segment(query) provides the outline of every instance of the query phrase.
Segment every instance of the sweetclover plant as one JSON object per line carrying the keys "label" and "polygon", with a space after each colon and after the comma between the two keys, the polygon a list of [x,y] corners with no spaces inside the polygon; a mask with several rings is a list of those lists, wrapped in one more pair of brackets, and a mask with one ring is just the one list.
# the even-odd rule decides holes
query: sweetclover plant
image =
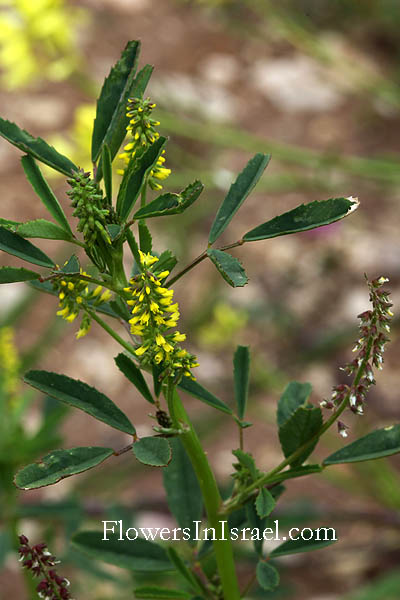
{"label": "sweetclover plant", "polygon": [[[384,276],[367,282],[372,308],[361,314],[360,337],[354,349],[356,357],[342,368],[349,376],[349,385],[338,384],[320,406],[310,403],[311,385],[294,381],[285,388],[277,406],[277,426],[284,459],[267,473],[246,450],[246,430],[253,425],[246,420],[250,359],[249,347],[239,345],[233,357],[234,406],[226,404],[196,380],[197,357],[186,348],[186,333],[179,329],[180,310],[173,284],[206,259],[232,288],[247,284],[245,269],[229,250],[246,244],[325,226],[349,215],[358,207],[358,199],[339,197],[302,205],[253,228],[237,240],[219,247],[217,241],[261,177],[271,157],[257,152],[232,184],[213,221],[205,250],[195,260],[181,267],[170,249],[156,248],[149,228],[153,219],[180,215],[199,199],[204,187],[200,181],[191,182],[179,193],[162,191],[170,174],[166,152],[167,139],[159,134],[154,102],[144,95],[153,68],[147,65],[137,70],[140,42],[129,42],[104,83],[98,100],[92,138],[92,172],[85,172],[41,138],[36,138],[7,120],[0,120],[0,134],[24,153],[21,164],[29,183],[52,217],[22,223],[1,218],[0,248],[37,268],[4,266],[0,270],[0,283],[27,281],[37,289],[54,296],[59,317],[71,323],[78,339],[90,334],[91,327],[100,326],[122,346],[115,365],[151,406],[154,418],[151,436],[139,437],[130,418],[105,394],[81,381],[59,373],[30,369],[23,381],[46,395],[84,412],[131,437],[130,445],[121,449],[88,446],[53,450],[38,462],[21,468],[15,475],[15,485],[24,491],[55,484],[62,479],[90,469],[107,460],[114,460],[118,470],[118,456],[129,451],[141,463],[162,469],[167,502],[180,528],[190,531],[187,542],[157,542],[142,538],[121,540],[117,530],[103,539],[104,530],[80,531],[72,538],[73,547],[92,557],[142,574],[134,593],[137,598],[237,599],[250,596],[255,582],[268,593],[279,585],[279,574],[271,560],[284,555],[319,549],[336,541],[335,536],[289,539],[267,554],[258,533],[271,526],[274,510],[287,480],[320,472],[331,465],[377,458],[400,452],[400,425],[374,431],[339,449],[320,463],[306,462],[322,435],[333,425],[346,438],[345,410],[362,415],[369,387],[374,384],[374,369],[381,369],[392,312]],[[183,391],[235,421],[238,431],[238,447],[233,449],[230,493],[222,493],[206,453],[180,397]],[[43,544],[31,547],[23,535],[20,551],[28,569],[35,567],[42,579],[37,590],[42,597],[69,598],[65,580],[49,569]],[[254,535],[255,574],[248,583],[238,579],[229,527],[247,527]],[[44,177],[39,162],[64,175],[69,185],[68,200],[73,208],[71,223]],[[61,265],[29,241],[32,237],[63,241],[75,247]],[[212,543],[195,541],[193,533],[196,520],[213,531]],[[164,587],[153,584],[154,573],[165,573]],[[124,269],[129,255],[133,266],[130,275]]]}

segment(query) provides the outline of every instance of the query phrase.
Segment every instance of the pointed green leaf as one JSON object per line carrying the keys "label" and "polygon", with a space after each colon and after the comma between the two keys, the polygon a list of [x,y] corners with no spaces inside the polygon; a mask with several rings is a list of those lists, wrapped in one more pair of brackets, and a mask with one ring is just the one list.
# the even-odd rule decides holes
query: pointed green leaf
{"label": "pointed green leaf", "polygon": [[[145,65],[132,81],[130,76],[125,87],[119,103],[114,114],[103,142],[109,146],[111,157],[113,161],[127,133],[127,127],[129,123],[129,117],[126,116],[128,102],[129,98],[137,98],[142,96],[150,79],[153,69],[152,65]],[[102,173],[102,165],[100,160],[97,174],[101,179]]]}
{"label": "pointed green leaf", "polygon": [[178,385],[179,388],[186,392],[205,403],[219,410],[228,414],[232,414],[231,408],[201,385],[196,381],[193,380],[188,377],[184,377]]}
{"label": "pointed green leaf", "polygon": [[306,406],[308,403],[308,399],[312,391],[312,386],[308,383],[301,383],[294,381],[288,384],[283,393],[278,403],[277,418],[278,427],[281,427],[300,406]]}
{"label": "pointed green leaf", "polygon": [[112,203],[112,162],[110,150],[107,144],[104,144],[102,150],[102,167],[103,173],[105,194],[110,203]]}
{"label": "pointed green leaf", "polygon": [[171,460],[171,448],[167,439],[160,437],[150,436],[148,437],[144,437],[134,443],[132,449],[135,456],[142,463],[150,466],[161,467],[167,466]]}
{"label": "pointed green leaf", "polygon": [[100,447],[76,447],[78,448],[54,450],[38,462],[27,466],[17,472],[15,479],[15,484],[21,489],[27,490],[34,489],[54,484],[67,477],[74,475],[95,467],[113,454],[113,449]]}
{"label": "pointed green leaf", "polygon": [[59,202],[44,177],[40,169],[30,154],[22,157],[21,161],[26,177],[41,200],[49,212],[62,228],[72,236],[72,232],[65,214]]}
{"label": "pointed green leaf", "polygon": [[159,261],[153,266],[153,272],[156,274],[161,272],[167,270],[171,273],[178,261],[177,260],[170,250],[165,250],[167,251],[162,252],[159,257]]}
{"label": "pointed green leaf", "polygon": [[233,287],[242,287],[247,284],[248,280],[247,276],[239,260],[226,252],[216,249],[208,249],[207,254],[225,280]]}
{"label": "pointed green leaf", "polygon": [[0,226],[2,226],[7,229],[15,232],[17,227],[21,224],[20,222],[16,222],[11,220],[3,219],[5,218],[0,218]]}
{"label": "pointed green leaf", "polygon": [[190,530],[190,537],[192,540],[195,536],[196,521],[201,521],[203,510],[202,494],[194,471],[181,440],[177,437],[170,439],[172,451],[172,459],[169,465],[163,471],[163,482],[167,497],[167,500],[170,511],[174,516],[179,526]]}
{"label": "pointed green leaf", "polygon": [[[323,421],[321,409],[311,405],[306,406],[300,406],[284,424],[279,429],[279,438],[285,457],[289,456],[301,446],[307,442],[320,430]],[[318,440],[317,438],[313,443],[308,446],[300,456],[295,459],[290,463],[292,467],[300,466],[312,452]]]}
{"label": "pointed green leaf", "polygon": [[395,454],[400,452],[400,425],[394,425],[376,430],[336,451],[323,461],[323,465],[330,465],[335,464],[357,462],[376,459]]}
{"label": "pointed green leaf", "polygon": [[264,590],[269,591],[273,591],[279,584],[280,579],[278,571],[270,564],[264,561],[259,561],[256,568],[256,572],[257,580],[259,584]]}
{"label": "pointed green leaf", "polygon": [[265,155],[258,152],[248,163],[244,170],[238,176],[236,180],[231,186],[228,193],[219,209],[212,226],[209,237],[209,244],[213,244],[226,228],[239,208],[255,186],[263,173],[268,164],[270,159],[270,155]]}
{"label": "pointed green leaf", "polygon": [[235,353],[233,362],[234,368],[234,386],[235,398],[238,409],[238,418],[243,420],[247,404],[249,380],[250,357],[249,348],[246,346],[238,346]]}
{"label": "pointed green leaf", "polygon": [[[132,540],[126,538],[122,541],[118,541],[119,533],[115,534],[107,532],[106,540],[103,539],[104,535],[103,531],[87,531],[85,532],[80,532],[72,537],[72,544],[76,549],[85,553],[94,559],[100,560],[113,565],[133,571],[146,572],[171,571],[173,568],[168,558],[166,551],[160,546],[148,540],[141,538],[134,539],[135,531],[128,532]],[[118,531],[118,526],[115,522],[115,531]],[[112,521],[110,527],[114,526]]]}
{"label": "pointed green leaf", "polygon": [[0,284],[28,281],[40,278],[40,274],[23,268],[19,268],[4,266],[6,267],[0,267]]}
{"label": "pointed green leaf", "polygon": [[139,235],[139,241],[141,252],[148,253],[152,251],[152,237],[150,232],[145,222],[141,220],[138,225]]}
{"label": "pointed green leaf", "polygon": [[134,435],[135,429],[126,416],[109,398],[94,388],[81,381],[73,379],[67,376],[47,371],[32,370],[25,374],[24,381],[33,387],[50,396],[60,401],[80,409],[97,419],[105,423],[114,428],[129,434]]}
{"label": "pointed green leaf", "polygon": [[19,235],[4,228],[5,227],[0,227],[0,249],[8,253],[18,257],[28,262],[41,266],[51,268],[55,266],[52,260],[38,248]]}
{"label": "pointed green leaf", "polygon": [[25,130],[21,130],[17,125],[9,121],[0,118],[0,135],[24,152],[36,158],[40,161],[46,164],[52,168],[68,176],[79,169],[69,159],[61,154],[54,148],[48,144],[41,138],[35,138]]}
{"label": "pointed green leaf", "polygon": [[78,259],[76,255],[74,253],[70,258],[63,266],[60,270],[62,272],[66,274],[71,274],[80,273],[80,264]]}
{"label": "pointed green leaf", "polygon": [[[313,530],[307,528],[303,529],[300,534],[305,535],[306,530],[307,532],[306,536],[310,536],[311,539],[307,540],[303,540],[300,536],[293,540],[289,539],[273,550],[270,554],[270,558],[275,558],[280,556],[317,550],[329,546],[337,541],[335,529],[329,527],[323,527]],[[309,533],[312,532],[312,538]]]}
{"label": "pointed green leaf", "polygon": [[146,400],[152,404],[154,404],[154,400],[145,380],[141,371],[127,355],[121,353],[116,357],[114,359],[116,364],[120,370],[127,378],[138,390]]}
{"label": "pointed green leaf", "polygon": [[[130,88],[136,71],[140,50],[140,42],[136,41],[130,41],[127,44],[120,58],[110,71],[109,75],[105,79],[98,99],[92,137],[92,162],[96,162],[101,152],[106,136],[111,137],[111,124],[116,113],[120,114],[121,117],[125,117],[126,107],[128,96],[125,101],[126,90]],[[121,114],[121,103],[125,111]]]}
{"label": "pointed green leaf", "polygon": [[254,459],[252,455],[240,449],[232,450],[232,454],[238,459],[240,464],[246,469],[253,480],[257,479],[259,475],[259,471],[256,467]]}
{"label": "pointed green leaf", "polygon": [[189,599],[193,596],[187,592],[172,589],[168,588],[163,588],[155,586],[143,586],[134,590],[135,598],[142,599],[150,599],[157,600],[157,599],[172,600]]}
{"label": "pointed green leaf", "polygon": [[272,483],[285,481],[288,479],[302,477],[310,474],[319,473],[323,471],[323,467],[319,464],[313,464],[309,465],[306,465],[283,471],[270,478]]}
{"label": "pointed green leaf", "polygon": [[301,205],[294,209],[276,217],[269,221],[255,228],[244,235],[243,240],[247,242],[261,240],[308,230],[330,224],[347,216],[359,207],[358,199],[350,197],[351,198],[334,198],[323,201],[316,201],[306,204]]}
{"label": "pointed green leaf", "polygon": [[175,549],[172,545],[167,550],[168,557],[175,568],[194,590],[199,588],[199,584],[195,577],[189,569],[181,556]]}
{"label": "pointed green leaf", "polygon": [[167,193],[161,195],[137,211],[134,215],[134,219],[155,217],[162,216],[167,216],[181,213],[193,204],[200,195],[204,188],[203,184],[199,181],[196,181],[189,185],[179,194]]}
{"label": "pointed green leaf", "polygon": [[29,221],[18,226],[16,232],[23,237],[28,238],[38,238],[69,241],[74,237],[64,229],[53,223],[44,219],[36,219],[38,220]]}
{"label": "pointed green leaf", "polygon": [[167,140],[165,137],[159,137],[149,148],[139,155],[134,155],[131,159],[124,173],[118,195],[116,207],[117,212],[123,220],[127,219],[138,197],[145,179],[156,163],[162,152]]}
{"label": "pointed green leaf", "polygon": [[272,512],[275,507],[276,503],[274,498],[270,492],[265,488],[261,488],[257,496],[255,504],[256,510],[259,517],[262,518],[266,517]]}

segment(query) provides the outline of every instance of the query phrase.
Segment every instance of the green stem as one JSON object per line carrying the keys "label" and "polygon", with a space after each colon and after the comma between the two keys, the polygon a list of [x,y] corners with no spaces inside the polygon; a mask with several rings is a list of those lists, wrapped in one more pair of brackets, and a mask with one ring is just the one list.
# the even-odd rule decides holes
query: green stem
{"label": "green stem", "polygon": [[[179,273],[169,280],[167,281],[166,286],[169,287],[184,275],[196,266],[206,258],[207,258],[207,250],[205,250]],[[243,245],[245,242],[245,240],[241,239],[225,246],[218,248],[219,250],[223,251]]]}
{"label": "green stem", "polygon": [[97,313],[93,311],[86,307],[85,309],[92,319],[98,323],[104,330],[126,350],[131,354],[136,357],[135,348],[118,335],[108,324],[99,317]]}
{"label": "green stem", "polygon": [[328,430],[334,423],[348,406],[350,395],[357,386],[363,375],[371,353],[374,338],[371,334],[368,341],[365,355],[357,371],[349,391],[337,409],[333,413],[329,419],[322,425],[318,432],[302,445],[294,452],[285,459],[276,467],[256,480],[235,497],[226,502],[220,515],[225,515],[231,513],[248,500],[249,497],[258,489],[271,482],[272,478],[295,460]]}
{"label": "green stem", "polygon": [[168,408],[175,427],[184,422],[188,427],[188,431],[181,435],[181,439],[190,459],[199,482],[203,497],[210,527],[214,528],[216,533],[216,539],[213,543],[217,565],[223,591],[224,600],[240,600],[240,593],[235,568],[232,544],[228,534],[223,535],[223,523],[219,518],[219,511],[222,501],[214,475],[202,446],[171,380],[168,384],[167,396]]}

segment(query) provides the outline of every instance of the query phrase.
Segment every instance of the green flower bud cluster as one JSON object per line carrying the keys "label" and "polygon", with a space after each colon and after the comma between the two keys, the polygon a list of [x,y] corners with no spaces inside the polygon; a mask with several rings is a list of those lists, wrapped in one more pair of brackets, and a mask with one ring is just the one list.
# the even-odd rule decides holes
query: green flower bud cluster
{"label": "green flower bud cluster", "polygon": [[[124,152],[118,156],[124,160],[126,167],[132,158],[144,152],[155,140],[159,138],[159,134],[154,128],[160,124],[160,122],[151,118],[152,111],[156,105],[148,98],[144,100],[139,98],[133,98],[128,101],[127,115],[130,119],[127,129],[127,133],[133,138],[131,142],[124,146]],[[165,179],[170,175],[171,170],[164,167],[165,158],[162,154],[158,159],[156,165],[150,172],[148,179],[148,183],[151,189],[156,190],[162,189],[160,181]],[[122,169],[117,172],[122,175],[125,171]]]}
{"label": "green flower bud cluster", "polygon": [[[97,306],[109,300],[113,294],[108,290],[103,290],[102,286],[98,286],[90,291],[87,281],[78,279],[73,281],[62,278],[53,280],[53,289],[58,292],[59,301],[59,309],[56,314],[69,322],[73,322],[78,316],[81,309],[85,309],[90,301],[91,306]],[[81,324],[76,336],[77,339],[83,337],[89,332],[91,325],[91,320],[89,315],[85,312],[82,318]],[[81,270],[81,275],[88,276],[85,272]]]}
{"label": "green flower bud cluster", "polygon": [[113,214],[112,207],[104,197],[102,192],[97,183],[92,180],[90,173],[81,170],[73,174],[73,178],[68,181],[72,189],[67,192],[72,201],[71,204],[74,209],[73,215],[79,219],[77,230],[83,233],[85,243],[89,246],[94,246],[98,244],[100,240],[104,241],[107,245],[111,245],[111,239],[106,227],[108,223],[113,223]]}
{"label": "green flower bud cluster", "polygon": [[131,333],[142,338],[142,342],[135,351],[143,366],[152,365],[161,365],[160,379],[167,377],[173,378],[176,384],[185,376],[195,379],[190,370],[198,365],[196,357],[177,344],[186,339],[186,335],[178,331],[170,332],[168,331],[176,326],[180,315],[178,303],[173,303],[173,291],[162,286],[162,281],[168,276],[169,271],[158,272],[154,265],[158,262],[158,258],[148,253],[140,252],[142,273],[130,279],[130,286],[123,290],[131,295],[127,303],[132,309],[132,318],[130,319]]}

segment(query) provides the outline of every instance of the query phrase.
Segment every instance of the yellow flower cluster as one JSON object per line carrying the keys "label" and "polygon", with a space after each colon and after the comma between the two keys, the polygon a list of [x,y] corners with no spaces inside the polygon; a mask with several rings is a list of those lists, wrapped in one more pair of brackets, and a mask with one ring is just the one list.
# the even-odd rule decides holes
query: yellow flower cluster
{"label": "yellow flower cluster", "polygon": [[[77,317],[81,309],[84,309],[90,301],[92,306],[97,306],[109,300],[113,294],[108,290],[103,290],[102,286],[98,286],[92,290],[89,290],[89,286],[85,280],[77,280],[73,281],[64,279],[58,279],[53,281],[53,285],[58,292],[59,301],[59,309],[56,314],[69,322],[73,322]],[[77,339],[83,337],[89,332],[91,325],[91,318],[86,312],[83,316],[80,327],[76,335]],[[81,270],[81,274],[87,276],[87,273]]]}
{"label": "yellow flower cluster", "polygon": [[[124,160],[126,167],[133,157],[147,149],[155,140],[159,138],[159,134],[154,128],[161,123],[153,119],[150,116],[156,104],[151,102],[149,98],[144,100],[135,98],[129,99],[128,106],[127,115],[130,119],[127,128],[127,133],[133,138],[131,142],[124,146],[124,152],[118,156]],[[160,155],[155,166],[150,172],[148,180],[149,187],[154,190],[162,190],[162,185],[158,182],[167,178],[170,174],[171,170],[164,167],[165,157]],[[118,171],[119,174],[124,174],[124,169]]]}
{"label": "yellow flower cluster", "polygon": [[0,329],[0,379],[3,391],[10,399],[16,395],[18,389],[19,375],[19,360],[14,341],[14,333],[11,327],[4,327]]}
{"label": "yellow flower cluster", "polygon": [[127,303],[132,309],[132,318],[130,319],[131,333],[142,338],[142,342],[135,351],[143,364],[152,364],[161,365],[163,369],[160,377],[171,376],[178,382],[183,375],[195,379],[190,370],[198,365],[196,357],[177,344],[186,339],[186,335],[178,331],[168,332],[172,328],[176,327],[180,316],[178,304],[173,302],[174,291],[162,286],[163,282],[169,274],[167,270],[159,272],[155,266],[159,259],[149,253],[140,252],[142,272],[130,280],[130,286],[123,290],[131,295]]}

